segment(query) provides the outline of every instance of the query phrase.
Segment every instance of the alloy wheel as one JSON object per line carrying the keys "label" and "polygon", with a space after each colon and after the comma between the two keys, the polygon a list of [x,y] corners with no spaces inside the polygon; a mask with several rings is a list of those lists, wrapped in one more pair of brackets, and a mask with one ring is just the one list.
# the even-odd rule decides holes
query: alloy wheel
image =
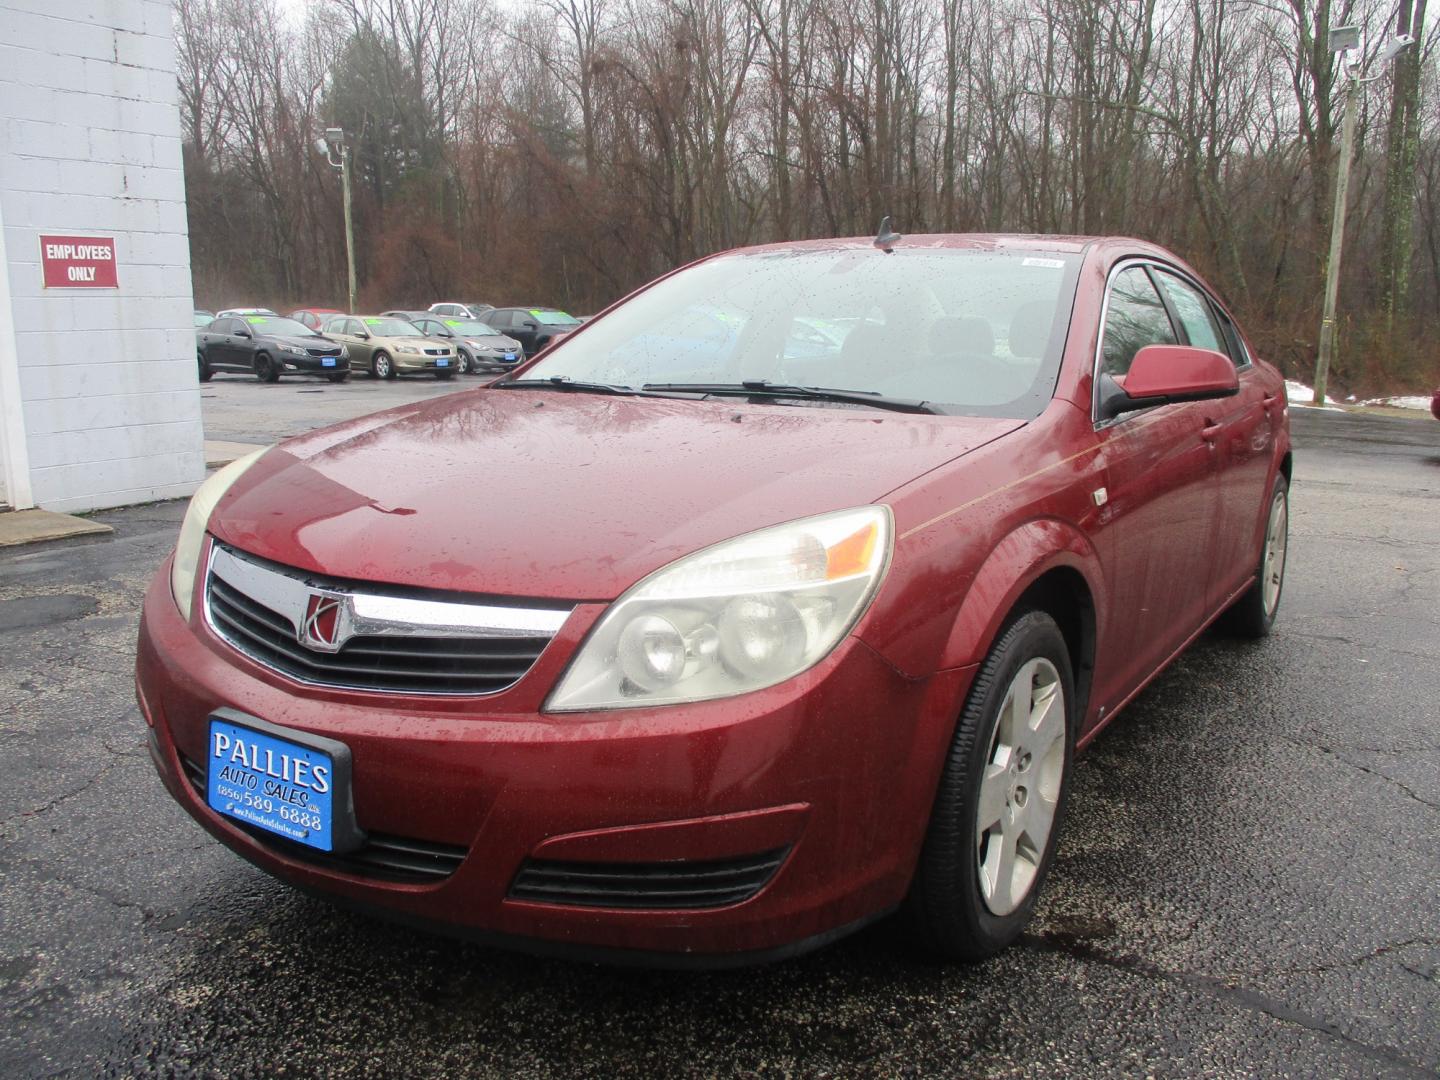
{"label": "alloy wheel", "polygon": [[1284,489],[1277,492],[1273,501],[1267,525],[1265,547],[1262,565],[1263,604],[1266,616],[1272,616],[1278,604],[1283,582],[1288,544],[1288,500]]}
{"label": "alloy wheel", "polygon": [[981,776],[976,823],[976,837],[979,887],[986,907],[997,918],[1010,914],[1023,903],[1034,884],[1056,819],[1065,764],[1066,708],[1063,685],[1056,667],[1047,659],[1039,657],[1024,663],[1008,688],[1000,708],[989,753]]}

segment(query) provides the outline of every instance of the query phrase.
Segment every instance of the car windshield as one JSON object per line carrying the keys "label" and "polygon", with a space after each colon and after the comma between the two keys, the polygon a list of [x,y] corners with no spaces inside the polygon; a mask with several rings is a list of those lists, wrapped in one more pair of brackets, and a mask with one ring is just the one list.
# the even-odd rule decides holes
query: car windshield
{"label": "car windshield", "polygon": [[636,388],[659,384],[757,385],[762,382],[865,392],[929,403],[947,413],[1028,418],[1038,415],[1053,394],[1080,262],[1079,255],[966,249],[898,248],[892,253],[854,248],[816,251],[758,251],[718,257],[663,280],[575,336],[559,343],[526,376],[531,379],[559,379]]}
{"label": "car windshield", "polygon": [[497,336],[500,332],[485,323],[476,320],[446,319],[444,321],[446,326],[457,335],[466,336]]}
{"label": "car windshield", "polygon": [[367,329],[373,336],[386,337],[419,337],[424,336],[418,328],[408,321],[394,318],[364,318],[364,323]]}
{"label": "car windshield", "polygon": [[207,326],[213,321],[214,316],[209,313],[196,312],[194,315],[194,322],[196,329]]}
{"label": "car windshield", "polygon": [[542,324],[551,325],[579,325],[579,320],[564,312],[551,309],[529,309],[528,314]]}
{"label": "car windshield", "polygon": [[300,337],[317,336],[314,331],[299,321],[284,317],[247,316],[245,320],[256,333],[279,336],[296,336]]}

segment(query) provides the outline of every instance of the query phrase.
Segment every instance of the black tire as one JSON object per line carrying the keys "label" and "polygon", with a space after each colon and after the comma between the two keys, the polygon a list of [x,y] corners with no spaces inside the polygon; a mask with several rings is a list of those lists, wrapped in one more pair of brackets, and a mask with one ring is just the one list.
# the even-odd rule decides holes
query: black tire
{"label": "black tire", "polygon": [[267,354],[262,352],[256,355],[253,362],[254,371],[258,380],[267,383],[278,383],[281,374],[279,365]]}
{"label": "black tire", "polygon": [[[997,953],[1013,942],[1027,925],[1053,859],[1056,840],[1063,823],[1073,756],[1077,705],[1069,652],[1056,622],[1045,612],[1028,610],[1007,623],[980,668],[958,722],[946,760],[918,864],[902,913],[914,934],[927,950],[960,961],[977,961]],[[1050,828],[1033,875],[1015,908],[1002,916],[992,913],[982,892],[978,827],[981,779],[997,748],[1000,708],[1012,683],[1028,662],[1044,659],[1059,677],[1053,682],[1064,694],[1061,768]],[[1016,766],[1035,773],[1014,772],[1018,785],[1026,774],[1039,793],[1045,766],[1020,754]],[[1025,805],[1018,786],[1006,800],[1006,809]]]}
{"label": "black tire", "polygon": [[337,372],[329,374],[326,377],[329,382],[337,384],[347,382],[350,374],[347,370],[343,372]]}
{"label": "black tire", "polygon": [[[1282,597],[1288,547],[1288,481],[1283,474],[1278,474],[1271,491],[1260,553],[1252,585],[1220,618],[1217,625],[1222,631],[1236,637],[1258,639],[1270,635]],[[1282,516],[1279,523],[1280,537],[1277,565],[1270,565],[1276,509]],[[1267,575],[1276,574],[1273,593],[1267,603]]]}
{"label": "black tire", "polygon": [[392,380],[396,378],[397,374],[393,359],[385,351],[378,351],[372,356],[371,365],[371,372],[374,377]]}
{"label": "black tire", "polygon": [[214,373],[203,352],[197,350],[198,379],[202,384],[210,381]]}
{"label": "black tire", "polygon": [[455,369],[445,369],[443,370],[436,370],[434,373],[437,380],[444,381],[452,381],[456,373]]}

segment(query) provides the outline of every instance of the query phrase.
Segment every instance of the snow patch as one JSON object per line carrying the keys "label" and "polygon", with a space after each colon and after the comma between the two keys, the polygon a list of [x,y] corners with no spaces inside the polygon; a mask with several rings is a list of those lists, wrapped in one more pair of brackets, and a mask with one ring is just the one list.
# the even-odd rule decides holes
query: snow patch
{"label": "snow patch", "polygon": [[1427,396],[1411,395],[1404,395],[1372,399],[1362,402],[1363,405],[1373,405],[1429,411],[1431,407],[1431,398]]}
{"label": "snow patch", "polygon": [[[1307,406],[1312,404],[1314,395],[1313,388],[1293,379],[1286,379],[1287,400],[1292,404]],[[1327,395],[1325,399],[1325,407],[1334,407],[1338,410],[1338,403],[1332,398]]]}

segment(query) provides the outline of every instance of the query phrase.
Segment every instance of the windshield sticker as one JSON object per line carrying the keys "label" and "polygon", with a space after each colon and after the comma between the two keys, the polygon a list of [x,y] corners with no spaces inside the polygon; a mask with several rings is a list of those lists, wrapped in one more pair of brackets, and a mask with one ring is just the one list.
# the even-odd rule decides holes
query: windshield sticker
{"label": "windshield sticker", "polygon": [[368,325],[373,326],[378,326],[383,320],[376,318],[367,318],[363,321]]}
{"label": "windshield sticker", "polygon": [[260,325],[266,322],[266,317],[260,316],[252,316],[247,318],[247,322],[254,325]]}
{"label": "windshield sticker", "polygon": [[1063,260],[1058,259],[1031,257],[1027,257],[1022,260],[1022,266],[1031,267],[1039,267],[1055,269],[1063,269],[1065,265]]}
{"label": "windshield sticker", "polygon": [[456,327],[461,325],[461,320],[449,319],[451,320],[444,320],[446,325],[450,327]]}

